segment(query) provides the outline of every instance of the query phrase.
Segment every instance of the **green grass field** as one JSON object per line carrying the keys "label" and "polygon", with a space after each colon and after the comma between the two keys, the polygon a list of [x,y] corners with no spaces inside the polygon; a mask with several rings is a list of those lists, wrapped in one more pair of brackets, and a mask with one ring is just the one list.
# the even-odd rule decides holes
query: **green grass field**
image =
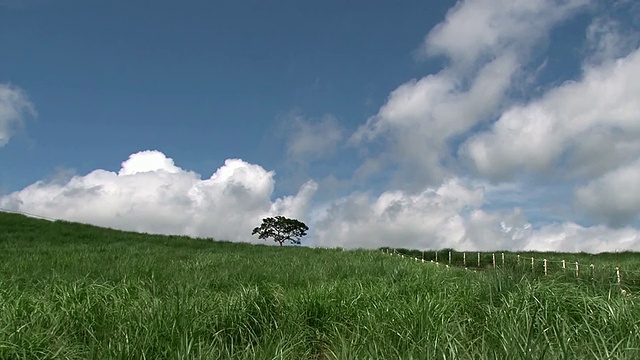
{"label": "green grass field", "polygon": [[[474,272],[413,261],[375,251],[348,251],[291,247],[260,246],[121,232],[71,223],[39,220],[0,212],[0,359],[439,359],[640,359],[640,303],[633,290],[625,296],[608,281],[599,281],[555,275],[546,277],[510,269]],[[629,265],[640,262],[638,254],[620,254]],[[609,253],[598,260],[612,264],[622,259]]]}

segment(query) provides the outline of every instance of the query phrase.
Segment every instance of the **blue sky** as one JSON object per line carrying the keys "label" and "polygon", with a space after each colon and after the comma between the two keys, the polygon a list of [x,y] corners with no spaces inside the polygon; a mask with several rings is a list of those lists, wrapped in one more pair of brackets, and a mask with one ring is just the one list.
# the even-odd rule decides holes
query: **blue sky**
{"label": "blue sky", "polygon": [[447,1],[434,6],[416,2],[398,7],[383,3],[365,6],[353,2],[271,3],[260,1],[190,2],[158,1],[150,7],[144,2],[71,1],[27,2],[24,6],[4,7],[1,16],[3,55],[0,64],[4,81],[24,88],[39,114],[36,125],[28,127],[28,140],[4,149],[1,160],[19,168],[28,159],[31,167],[40,169],[4,179],[11,191],[25,186],[60,167],[72,168],[81,173],[97,168],[117,168],[122,160],[134,151],[160,148],[186,167],[207,175],[228,157],[237,157],[275,169],[282,161],[282,141],[271,141],[279,130],[274,124],[294,111],[313,118],[333,113],[347,129],[354,130],[365,119],[374,114],[391,89],[405,80],[424,72],[425,64],[416,63],[410,53],[429,27],[424,19],[437,20],[447,11]]}
{"label": "blue sky", "polygon": [[250,230],[262,217],[278,214],[300,217],[311,225],[309,245],[363,247],[392,245],[426,248],[451,247],[465,249],[640,250],[640,104],[640,88],[629,79],[640,78],[640,7],[635,1],[545,0],[517,1],[499,0],[372,2],[154,1],[0,0],[0,204],[2,208],[132,230],[251,241]]}

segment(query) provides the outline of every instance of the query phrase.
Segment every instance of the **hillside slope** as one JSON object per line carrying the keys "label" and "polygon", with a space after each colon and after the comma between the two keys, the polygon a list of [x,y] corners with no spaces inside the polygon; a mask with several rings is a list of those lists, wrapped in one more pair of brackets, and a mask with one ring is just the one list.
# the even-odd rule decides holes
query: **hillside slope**
{"label": "hillside slope", "polygon": [[524,358],[640,358],[640,308],[634,296],[624,297],[587,284],[556,281],[532,281],[506,273],[490,271],[479,273],[424,264],[371,251],[347,251],[288,247],[260,246],[131,233],[71,223],[45,221],[0,212],[0,358],[148,359],[420,359],[443,358],[467,359]]}

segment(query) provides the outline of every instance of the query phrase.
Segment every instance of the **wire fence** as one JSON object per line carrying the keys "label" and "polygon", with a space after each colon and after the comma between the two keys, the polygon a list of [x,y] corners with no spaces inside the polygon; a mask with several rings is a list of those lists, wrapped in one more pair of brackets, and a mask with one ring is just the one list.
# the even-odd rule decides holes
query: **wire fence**
{"label": "wire fence", "polygon": [[458,252],[453,250],[437,251],[426,251],[386,248],[381,248],[383,253],[424,263],[432,263],[446,267],[458,267],[473,271],[496,270],[505,270],[535,277],[552,276],[557,279],[585,281],[596,284],[606,284],[618,287],[624,295],[631,291],[640,292],[640,255],[631,253],[622,253],[598,255],[579,253],[574,254],[556,253],[469,252]]}
{"label": "wire fence", "polygon": [[[618,286],[624,294],[632,290],[640,292],[640,263],[638,254],[630,253],[608,254],[618,258],[604,260],[601,255],[582,254],[550,253],[474,252],[460,252],[450,249],[445,250],[427,251],[389,248],[381,248],[383,253],[424,263],[428,262],[447,267],[459,267],[474,271],[503,269],[534,276],[553,276],[568,279],[576,279]],[[26,212],[0,208],[0,212],[12,213],[52,221],[60,221],[58,219]],[[627,258],[622,259],[621,254]]]}

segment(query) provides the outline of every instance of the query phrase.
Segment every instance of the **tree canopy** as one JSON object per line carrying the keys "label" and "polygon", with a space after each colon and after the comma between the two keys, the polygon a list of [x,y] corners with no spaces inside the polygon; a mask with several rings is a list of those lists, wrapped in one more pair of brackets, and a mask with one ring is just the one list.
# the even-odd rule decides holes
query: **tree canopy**
{"label": "tree canopy", "polygon": [[278,216],[274,217],[263,218],[261,226],[254,228],[251,235],[259,234],[259,239],[266,239],[271,238],[281,246],[286,241],[299,245],[301,243],[300,239],[308,233],[306,233],[309,229],[306,224],[296,219],[290,219],[283,216]]}

